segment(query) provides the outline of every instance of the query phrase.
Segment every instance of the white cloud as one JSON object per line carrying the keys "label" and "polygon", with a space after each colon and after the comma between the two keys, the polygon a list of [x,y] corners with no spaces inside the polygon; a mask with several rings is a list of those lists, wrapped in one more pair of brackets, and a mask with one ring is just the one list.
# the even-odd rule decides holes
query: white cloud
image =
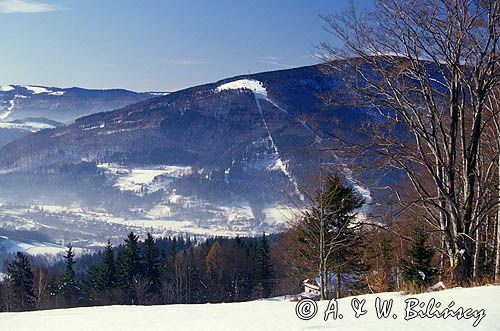
{"label": "white cloud", "polygon": [[57,6],[50,4],[39,2],[24,0],[0,0],[0,13],[37,13],[54,11],[59,9]]}
{"label": "white cloud", "polygon": [[273,61],[277,61],[282,59],[281,57],[271,56],[264,56],[266,57],[262,57],[259,59],[264,60]]}
{"label": "white cloud", "polygon": [[291,68],[296,67],[296,66],[288,64],[281,62],[281,59],[283,58],[272,56],[268,56],[264,57],[258,58],[256,62],[270,65],[280,67],[287,68]]}

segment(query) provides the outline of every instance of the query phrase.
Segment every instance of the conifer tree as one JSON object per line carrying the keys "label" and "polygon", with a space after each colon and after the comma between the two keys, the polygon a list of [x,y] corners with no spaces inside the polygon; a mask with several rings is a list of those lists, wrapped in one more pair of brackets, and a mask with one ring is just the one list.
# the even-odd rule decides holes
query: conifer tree
{"label": "conifer tree", "polygon": [[256,273],[258,282],[257,285],[258,290],[257,293],[262,289],[262,296],[267,297],[271,295],[273,286],[271,279],[272,267],[269,254],[269,245],[265,234],[264,232],[257,247],[256,256],[256,264],[257,268]]}
{"label": "conifer tree", "polygon": [[292,224],[291,233],[295,240],[294,246],[290,253],[290,258],[306,272],[309,277],[319,276],[321,287],[320,295],[322,299],[327,299],[328,291],[331,287],[329,283],[332,273],[336,274],[337,299],[340,297],[342,274],[351,273],[356,273],[365,267],[357,262],[361,261],[359,251],[361,240],[357,227],[354,223],[357,214],[356,210],[362,206],[364,201],[352,186],[344,185],[342,178],[337,175],[329,175],[321,181],[320,185],[311,201],[311,205],[303,215]]}
{"label": "conifer tree", "polygon": [[118,258],[119,262],[120,286],[125,290],[125,294],[127,298],[127,303],[133,304],[138,301],[133,292],[133,285],[134,279],[140,278],[141,272],[141,257],[138,242],[138,236],[131,232],[130,232],[125,240],[125,250],[120,253]]}
{"label": "conifer tree", "polygon": [[147,236],[144,242],[144,275],[152,285],[152,289],[158,290],[160,286],[161,282],[161,264],[159,252],[156,245],[155,240],[150,233],[147,233]]}
{"label": "conifer tree", "polygon": [[60,292],[64,298],[66,306],[74,306],[79,296],[80,288],[75,279],[75,274],[73,266],[75,264],[73,248],[71,242],[67,247],[67,251],[64,257],[65,261],[65,270],[61,280],[60,288]]}
{"label": "conifer tree", "polygon": [[175,237],[173,237],[171,241],[171,258],[174,262],[177,257],[178,249],[178,245],[177,238]]}
{"label": "conifer tree", "polygon": [[122,255],[121,263],[122,281],[123,285],[126,286],[130,285],[132,278],[140,273],[141,269],[141,262],[139,249],[138,244],[138,236],[131,232],[130,232],[125,240],[125,250]]}
{"label": "conifer tree", "polygon": [[405,281],[413,282],[421,286],[428,285],[431,283],[436,272],[436,269],[432,267],[432,262],[435,252],[432,247],[427,246],[427,235],[422,228],[416,228],[414,231],[414,237],[410,247],[407,251],[408,259],[401,259],[400,264],[402,271],[402,276]]}
{"label": "conifer tree", "polygon": [[[99,301],[97,300],[100,298],[100,294],[103,289],[103,285],[101,275],[101,270],[98,266],[92,265],[86,270],[84,277],[82,281],[82,292],[85,302],[92,304],[96,304],[94,303]],[[50,295],[55,295],[57,299],[57,292],[55,292]]]}
{"label": "conifer tree", "polygon": [[20,252],[17,252],[14,260],[10,262],[7,269],[9,284],[9,290],[12,300],[12,309],[20,311],[32,310],[35,308],[36,298],[33,287],[33,282],[34,276],[27,256]]}
{"label": "conifer tree", "polygon": [[70,242],[67,247],[66,255],[64,257],[65,261],[65,271],[62,278],[62,282],[65,283],[70,284],[74,284],[75,279],[75,273],[73,267],[74,263],[75,265],[74,256],[75,256],[72,250],[72,245]]}
{"label": "conifer tree", "polygon": [[108,290],[116,287],[118,283],[117,269],[113,249],[109,239],[105,248],[102,262],[100,266],[99,275],[100,285],[104,290]]}

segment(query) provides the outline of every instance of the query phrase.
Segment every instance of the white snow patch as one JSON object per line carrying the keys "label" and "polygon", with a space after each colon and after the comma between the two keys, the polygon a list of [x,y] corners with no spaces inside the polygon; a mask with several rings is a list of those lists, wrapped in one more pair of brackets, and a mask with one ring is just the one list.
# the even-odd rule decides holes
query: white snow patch
{"label": "white snow patch", "polygon": [[170,92],[150,92],[149,94],[156,96],[165,96],[170,94]]}
{"label": "white snow patch", "polygon": [[97,129],[106,127],[105,126],[105,123],[102,123],[94,126],[88,127],[81,126],[82,130],[85,131]]}
{"label": "white snow patch", "polygon": [[[41,130],[44,129],[51,129],[56,127],[54,126],[46,123],[34,122],[24,122],[20,123],[12,122],[0,122],[0,128],[5,129],[12,129],[23,130],[32,132],[36,132]],[[2,119],[1,117],[0,120]]]}
{"label": "white snow patch", "polygon": [[36,86],[26,85],[22,87],[24,87],[32,92],[32,94],[37,94],[53,92],[44,87]]}
{"label": "white snow patch", "polygon": [[231,82],[221,85],[216,88],[216,92],[219,92],[229,90],[236,90],[245,89],[249,90],[253,92],[257,100],[264,100],[270,103],[281,111],[287,114],[287,111],[268,98],[268,93],[262,82],[256,80],[248,79],[243,79]]}
{"label": "white snow patch", "polygon": [[100,168],[105,169],[106,173],[117,178],[114,185],[123,191],[141,192],[144,188],[150,191],[157,191],[161,187],[154,187],[151,185],[157,177],[162,176],[173,178],[178,178],[190,174],[192,170],[190,166],[185,166],[165,165],[154,167],[148,167],[134,168],[126,167],[114,164],[105,163],[97,165]]}
{"label": "white snow patch", "polygon": [[156,219],[160,219],[166,217],[170,217],[171,215],[171,207],[168,206],[163,204],[158,204],[156,205],[148,211],[147,215]]}
{"label": "white snow patch", "polygon": [[14,90],[14,87],[9,85],[5,85],[7,86],[2,86],[0,87],[0,91],[4,92],[8,92]]}
{"label": "white snow patch", "polygon": [[10,253],[23,252],[30,255],[57,255],[66,251],[66,247],[52,243],[33,241],[26,242],[10,239],[4,236],[0,236],[0,247],[4,249]]}
{"label": "white snow patch", "polygon": [[267,99],[267,91],[262,82],[256,80],[244,79],[231,82],[221,85],[216,88],[216,92],[219,92],[229,90],[234,90],[247,89],[253,91],[257,95]]}
{"label": "white snow patch", "polygon": [[287,176],[289,177],[290,175],[288,171],[286,163],[280,158],[277,158],[269,167],[268,169],[270,170],[274,170],[281,171]]}

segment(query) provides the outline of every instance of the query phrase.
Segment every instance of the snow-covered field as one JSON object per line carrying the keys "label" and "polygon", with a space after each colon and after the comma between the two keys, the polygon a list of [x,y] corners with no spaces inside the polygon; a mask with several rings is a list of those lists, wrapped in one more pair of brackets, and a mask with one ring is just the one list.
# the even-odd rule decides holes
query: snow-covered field
{"label": "snow-covered field", "polygon": [[[465,289],[459,288],[437,292],[411,296],[392,293],[375,294],[355,297],[359,300],[366,300],[364,308],[368,313],[355,319],[351,303],[352,298],[345,298],[338,301],[339,316],[343,315],[342,319],[333,320],[331,314],[326,322],[324,318],[324,312],[328,305],[327,301],[319,302],[317,315],[310,320],[300,320],[295,313],[296,302],[276,300],[265,300],[241,303],[219,304],[157,306],[114,306],[68,309],[22,313],[0,313],[0,330],[56,331],[61,330],[81,331],[86,330],[117,330],[121,331],[134,330],[183,330],[196,331],[227,330],[231,331],[246,330],[270,331],[313,330],[345,330],[352,331],[361,330],[378,331],[403,330],[407,331],[418,330],[460,331],[465,330],[500,330],[500,285]],[[450,317],[446,319],[430,318],[416,318],[405,321],[405,299],[414,298],[426,303],[433,299],[441,303],[440,312],[454,302],[453,310],[463,307],[479,311],[484,309],[485,315],[476,327],[472,327],[477,318],[461,319]],[[394,300],[390,317],[378,319],[374,309],[376,297],[386,300]]]}
{"label": "snow-covered field", "polygon": [[[14,254],[17,252],[22,252],[33,256],[37,256],[41,255],[47,257],[54,258],[63,257],[67,250],[67,248],[65,245],[53,243],[54,242],[43,242],[35,240],[30,240],[26,239],[22,240],[13,239],[6,236],[0,236],[0,250],[5,252]],[[74,247],[74,252],[78,255],[90,252],[90,249],[85,249],[78,247]],[[98,246],[103,246],[106,244],[104,242]],[[0,277],[1,280],[1,274]]]}
{"label": "snow-covered field", "polygon": [[129,168],[114,164],[104,163],[98,165],[99,168],[104,169],[107,174],[115,178],[114,186],[118,187],[121,191],[128,191],[139,192],[143,189],[147,189],[150,193],[160,189],[162,185],[154,187],[153,183],[157,177],[163,176],[170,180],[191,174],[191,166],[186,166],[166,165],[162,166],[143,168]]}
{"label": "snow-covered field", "polygon": [[15,253],[19,251],[27,253],[31,255],[51,255],[64,254],[66,250],[66,247],[52,243],[42,242],[31,240],[33,241],[26,241],[12,240],[5,236],[0,236],[0,248],[10,253]]}
{"label": "snow-covered field", "polygon": [[[165,195],[164,200],[148,208],[136,208],[131,211],[131,215],[117,215],[100,208],[88,208],[77,205],[69,206],[41,204],[25,205],[0,204],[0,222],[4,228],[21,230],[38,231],[45,234],[53,240],[65,243],[72,242],[75,247],[86,248],[96,248],[95,242],[105,243],[109,238],[115,244],[121,242],[128,232],[133,231],[142,236],[149,232],[156,236],[195,236],[200,240],[210,236],[253,236],[279,231],[287,221],[293,218],[293,212],[288,206],[277,203],[266,205],[259,215],[260,219],[256,220],[251,206],[248,202],[243,200],[225,204],[210,203],[192,196],[184,196],[173,192]],[[154,188],[155,182],[146,185]]]}

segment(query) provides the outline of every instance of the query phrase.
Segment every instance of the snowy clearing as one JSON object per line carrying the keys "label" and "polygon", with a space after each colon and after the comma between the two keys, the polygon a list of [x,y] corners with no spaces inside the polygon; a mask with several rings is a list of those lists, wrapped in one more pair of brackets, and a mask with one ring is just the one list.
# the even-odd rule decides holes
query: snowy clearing
{"label": "snowy clearing", "polygon": [[228,90],[232,90],[247,89],[252,91],[256,94],[261,96],[267,99],[267,91],[264,87],[262,82],[256,80],[242,79],[235,81],[231,82],[221,85],[217,87],[216,92],[219,92]]}
{"label": "snowy clearing", "polygon": [[51,92],[51,91],[43,87],[37,86],[25,85],[27,86],[22,86],[25,88],[29,90],[34,94],[48,93]]}
{"label": "snowy clearing", "polygon": [[13,87],[9,85],[4,85],[6,86],[0,86],[0,91],[4,92],[8,92],[14,90],[14,87]]}
{"label": "snowy clearing", "polygon": [[26,253],[30,255],[53,255],[64,254],[66,250],[66,247],[53,243],[41,242],[33,240],[31,241],[21,241],[10,239],[5,236],[0,236],[0,247],[6,251],[10,253],[15,253],[19,251]]}
{"label": "snowy clearing", "polygon": [[155,167],[129,168],[114,164],[105,163],[103,164],[99,164],[98,167],[104,169],[108,175],[115,177],[116,179],[114,186],[123,191],[139,192],[146,188],[151,192],[156,191],[162,187],[155,187],[151,185],[157,177],[162,176],[170,178],[178,178],[191,173],[191,166],[186,166],[166,165]]}
{"label": "snowy clearing", "polygon": [[[455,331],[468,330],[500,330],[500,286],[487,286],[475,288],[460,288],[418,295],[401,295],[397,293],[387,293],[358,296],[357,300],[367,300],[363,307],[368,313],[355,319],[351,303],[352,298],[345,298],[338,301],[338,312],[344,316],[333,321],[331,314],[326,322],[324,316],[328,301],[318,302],[318,314],[310,320],[300,320],[295,313],[296,302],[280,301],[281,298],[241,303],[159,306],[115,306],[80,308],[22,313],[0,313],[0,330],[10,330],[51,331],[71,329],[75,331],[106,330],[191,330],[228,330],[232,331],[243,330],[274,331],[309,330],[323,330],[330,329],[351,331],[364,330],[376,331],[401,330],[451,330]],[[421,302],[428,303],[432,298],[441,303],[441,311],[454,301],[453,311],[463,307],[479,311],[484,309],[485,315],[476,328],[472,326],[476,318],[464,319],[450,318],[415,318],[405,321],[405,299],[416,298]],[[376,297],[386,300],[394,300],[390,317],[378,319],[374,308]]]}
{"label": "snowy clearing", "polygon": [[63,91],[53,91],[41,86],[24,85],[26,86],[22,86],[33,93],[31,94],[39,94],[46,93],[49,95],[57,96],[61,96],[65,94],[65,92]]}

